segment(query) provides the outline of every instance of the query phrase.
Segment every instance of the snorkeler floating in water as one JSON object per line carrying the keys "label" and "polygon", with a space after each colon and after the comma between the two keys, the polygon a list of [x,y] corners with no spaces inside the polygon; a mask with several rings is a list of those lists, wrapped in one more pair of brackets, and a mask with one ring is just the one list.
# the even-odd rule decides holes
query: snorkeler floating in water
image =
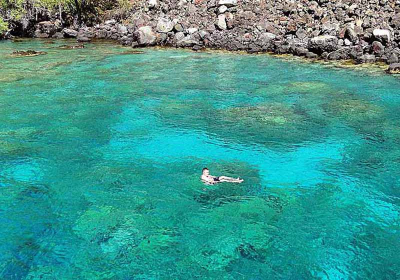
{"label": "snorkeler floating in water", "polygon": [[201,179],[205,184],[209,184],[210,185],[224,182],[237,183],[241,183],[245,180],[238,178],[233,178],[225,176],[220,176],[218,177],[210,175],[210,173],[208,168],[203,168],[202,172]]}

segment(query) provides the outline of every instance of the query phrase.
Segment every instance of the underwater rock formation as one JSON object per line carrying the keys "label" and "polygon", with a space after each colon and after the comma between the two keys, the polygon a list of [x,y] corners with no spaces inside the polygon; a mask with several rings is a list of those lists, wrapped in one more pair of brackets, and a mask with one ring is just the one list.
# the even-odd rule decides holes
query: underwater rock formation
{"label": "underwater rock formation", "polygon": [[42,55],[46,54],[46,52],[30,50],[26,50],[28,51],[14,51],[12,54],[12,56],[17,57],[30,57],[35,56]]}
{"label": "underwater rock formation", "polygon": [[83,49],[85,46],[82,44],[78,44],[80,45],[63,45],[58,48],[62,49]]}

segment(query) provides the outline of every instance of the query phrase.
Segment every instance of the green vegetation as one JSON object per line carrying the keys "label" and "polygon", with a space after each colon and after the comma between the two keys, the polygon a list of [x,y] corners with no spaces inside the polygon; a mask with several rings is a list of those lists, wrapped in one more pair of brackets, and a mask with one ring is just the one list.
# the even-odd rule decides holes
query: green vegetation
{"label": "green vegetation", "polygon": [[[26,15],[32,16],[42,12],[50,12],[51,15],[58,15],[59,17],[63,14],[77,18],[79,22],[92,23],[98,21],[109,12],[107,11],[116,10],[119,15],[123,14],[131,8],[131,1],[127,0],[117,0],[119,1],[111,0],[0,0],[0,14],[2,17],[12,21],[17,21]],[[0,19],[0,31],[3,30],[4,21]]]}
{"label": "green vegetation", "polygon": [[21,0],[0,0],[0,7],[1,13],[4,18],[7,18],[13,20],[17,20],[21,19],[24,13],[24,5],[25,1]]}
{"label": "green vegetation", "polygon": [[5,22],[0,16],[0,36],[7,31],[8,31],[8,26],[7,22]]}

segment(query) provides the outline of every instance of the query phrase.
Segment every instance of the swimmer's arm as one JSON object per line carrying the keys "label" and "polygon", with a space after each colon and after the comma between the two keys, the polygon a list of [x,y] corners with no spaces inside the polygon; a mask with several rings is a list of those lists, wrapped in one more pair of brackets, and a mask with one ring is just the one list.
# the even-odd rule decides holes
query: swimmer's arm
{"label": "swimmer's arm", "polygon": [[201,179],[204,183],[209,184],[214,184],[215,182],[213,178],[215,177],[212,176],[201,176]]}

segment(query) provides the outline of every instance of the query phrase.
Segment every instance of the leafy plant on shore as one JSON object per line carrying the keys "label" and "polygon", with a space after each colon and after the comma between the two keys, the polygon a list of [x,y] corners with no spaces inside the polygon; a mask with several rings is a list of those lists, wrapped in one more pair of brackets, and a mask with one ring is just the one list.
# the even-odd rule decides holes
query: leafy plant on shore
{"label": "leafy plant on shore", "polygon": [[23,0],[0,0],[0,12],[3,17],[9,19],[17,20],[21,19],[24,13],[24,5],[25,1]]}
{"label": "leafy plant on shore", "polygon": [[92,23],[97,21],[103,17],[108,11],[115,10],[119,14],[126,14],[126,11],[129,11],[132,5],[132,1],[128,0],[117,0],[119,1],[111,0],[0,0],[0,15],[10,20],[19,20],[28,14],[36,14],[39,12],[44,12],[48,14],[54,14],[58,13],[60,17],[62,13],[77,18],[79,22]]}
{"label": "leafy plant on shore", "polygon": [[105,11],[102,17],[106,19],[113,19],[120,20],[124,21],[128,19],[130,15],[130,12],[135,5],[138,1],[132,0],[118,0],[116,6],[111,10]]}
{"label": "leafy plant on shore", "polygon": [[0,38],[2,34],[8,31],[8,23],[6,22],[1,18],[0,19]]}

